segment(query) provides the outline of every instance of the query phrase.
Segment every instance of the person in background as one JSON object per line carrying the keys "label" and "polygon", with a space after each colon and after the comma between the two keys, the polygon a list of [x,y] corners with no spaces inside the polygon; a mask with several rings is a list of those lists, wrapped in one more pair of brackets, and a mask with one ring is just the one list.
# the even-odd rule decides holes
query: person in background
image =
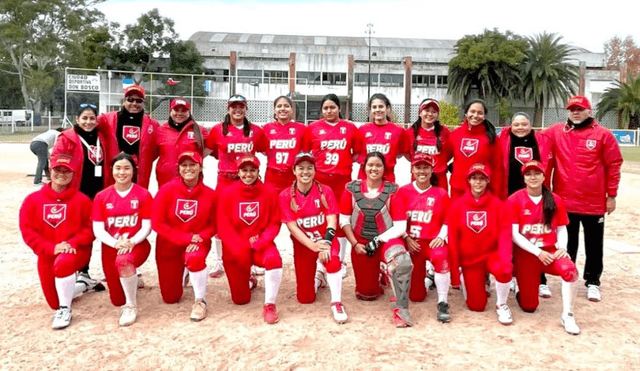
{"label": "person in background", "polygon": [[50,180],[49,163],[49,152],[52,148],[58,136],[63,130],[61,127],[56,129],[51,129],[36,136],[30,143],[30,149],[38,158],[34,179],[33,186],[39,186],[43,185],[43,171],[45,174],[46,180]]}

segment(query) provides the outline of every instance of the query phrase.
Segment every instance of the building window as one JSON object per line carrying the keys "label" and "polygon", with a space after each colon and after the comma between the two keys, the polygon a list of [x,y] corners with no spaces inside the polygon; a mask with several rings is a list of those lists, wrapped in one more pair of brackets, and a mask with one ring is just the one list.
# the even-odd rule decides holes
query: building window
{"label": "building window", "polygon": [[296,83],[299,84],[305,84],[316,85],[314,84],[320,85],[321,81],[321,76],[320,72],[306,72],[302,71],[296,73],[296,78],[298,79]]}
{"label": "building window", "polygon": [[380,74],[380,85],[383,86],[397,86],[402,87],[403,85],[403,80],[404,76],[401,74]]}
{"label": "building window", "polygon": [[436,77],[435,75],[412,75],[412,85],[420,87],[428,87],[433,86],[435,85]]}
{"label": "building window", "polygon": [[227,69],[207,69],[205,73],[211,76],[207,76],[207,80],[213,81],[216,82],[228,82],[229,80],[229,70]]}
{"label": "building window", "polygon": [[283,84],[289,83],[288,82],[288,71],[264,71],[264,83]]}
{"label": "building window", "polygon": [[258,70],[239,70],[237,71],[238,79],[238,83],[261,83],[262,78],[262,71]]}
{"label": "building window", "polygon": [[[355,75],[355,79],[354,83],[355,85],[366,86],[367,84],[367,80],[368,74],[366,73],[356,73]],[[378,75],[377,73],[373,73],[369,76],[371,76],[371,85],[373,85],[377,86],[378,82]]]}
{"label": "building window", "polygon": [[324,72],[322,76],[322,83],[325,85],[346,85],[346,73],[345,73]]}
{"label": "building window", "polygon": [[437,76],[437,85],[439,88],[442,87],[447,87],[448,85],[448,76],[444,75],[446,76]]}

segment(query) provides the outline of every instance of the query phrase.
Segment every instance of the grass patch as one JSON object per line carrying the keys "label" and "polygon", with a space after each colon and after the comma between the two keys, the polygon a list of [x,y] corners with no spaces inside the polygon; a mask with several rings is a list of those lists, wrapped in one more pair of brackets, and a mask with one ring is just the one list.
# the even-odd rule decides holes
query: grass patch
{"label": "grass patch", "polygon": [[636,146],[622,146],[620,148],[625,162],[640,162],[640,147]]}

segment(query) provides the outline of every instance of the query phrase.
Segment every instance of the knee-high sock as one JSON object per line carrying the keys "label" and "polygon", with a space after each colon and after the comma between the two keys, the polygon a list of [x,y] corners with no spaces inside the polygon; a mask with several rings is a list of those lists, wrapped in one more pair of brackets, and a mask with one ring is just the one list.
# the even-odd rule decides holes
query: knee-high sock
{"label": "knee-high sock", "polygon": [[138,277],[135,273],[131,276],[127,277],[120,277],[120,281],[122,285],[126,300],[126,304],[135,306],[137,303],[137,287]]}
{"label": "knee-high sock", "polygon": [[342,276],[340,272],[334,273],[327,273],[327,282],[329,286],[331,295],[331,302],[341,302],[342,288]]}
{"label": "knee-high sock", "polygon": [[282,268],[276,268],[278,269],[266,270],[264,278],[265,286],[265,304],[275,304],[277,296],[280,286],[282,278],[283,272]]}
{"label": "knee-high sock", "polygon": [[510,290],[510,282],[506,283],[501,283],[497,281],[495,283],[497,300],[495,305],[499,306],[503,304],[506,304]]}
{"label": "knee-high sock", "polygon": [[200,299],[205,300],[206,293],[207,277],[207,273],[206,268],[198,272],[193,272],[189,271],[189,275],[192,287],[194,292],[194,296],[196,300]]}
{"label": "knee-high sock", "polygon": [[60,278],[56,277],[55,280],[55,286],[59,301],[59,305],[70,308],[73,296],[76,279],[75,273],[69,276]]}
{"label": "knee-high sock", "polygon": [[340,254],[339,252],[340,261],[344,263],[345,262],[346,252],[349,244],[347,238],[345,237],[338,237],[338,241],[340,246]]}
{"label": "knee-high sock", "polygon": [[222,260],[222,244],[220,239],[216,237],[213,240],[215,248],[214,250],[215,252],[214,259],[218,260]]}
{"label": "knee-high sock", "polygon": [[450,274],[449,272],[445,273],[434,273],[434,278],[438,295],[438,302],[445,301],[443,302],[448,302],[448,293],[451,281]]}
{"label": "knee-high sock", "polygon": [[573,312],[573,305],[576,297],[577,289],[577,282],[570,282],[562,281],[561,291],[562,293],[563,311],[563,315]]}

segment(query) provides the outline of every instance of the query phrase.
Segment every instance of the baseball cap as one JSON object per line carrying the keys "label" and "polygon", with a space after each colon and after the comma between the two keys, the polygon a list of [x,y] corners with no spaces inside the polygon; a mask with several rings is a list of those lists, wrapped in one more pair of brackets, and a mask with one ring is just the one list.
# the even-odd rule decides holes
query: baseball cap
{"label": "baseball cap", "polygon": [[124,91],[124,96],[126,97],[132,94],[133,93],[137,93],[143,98],[145,98],[145,89],[138,85],[130,85],[132,86],[128,86]]}
{"label": "baseball cap", "polygon": [[170,104],[170,109],[172,110],[176,107],[180,107],[180,106],[184,107],[188,110],[190,110],[191,106],[190,102],[183,98],[176,98],[172,100]]}
{"label": "baseball cap", "polygon": [[178,164],[182,163],[185,159],[190,159],[194,162],[199,164],[202,165],[202,157],[198,152],[192,151],[186,151],[182,153],[181,153],[178,158]]}
{"label": "baseball cap", "polygon": [[295,167],[296,166],[300,163],[304,161],[308,161],[309,162],[313,165],[315,166],[315,158],[311,152],[300,152],[295,158],[293,166]]}
{"label": "baseball cap", "polygon": [[585,109],[591,110],[592,109],[591,105],[589,101],[585,96],[578,95],[571,97],[567,102],[566,109],[569,109],[573,107],[579,107]]}
{"label": "baseball cap", "polygon": [[426,164],[432,167],[434,166],[434,160],[432,156],[428,154],[424,153],[416,153],[413,158],[411,162],[412,166],[415,165],[422,163]]}
{"label": "baseball cap", "polygon": [[472,165],[469,170],[468,172],[467,179],[469,179],[472,175],[477,174],[481,174],[490,179],[490,171],[488,167],[483,164],[479,163],[475,163],[477,164]]}
{"label": "baseball cap", "polygon": [[431,106],[439,112],[440,110],[440,106],[437,100],[433,99],[425,99],[420,106],[419,111],[421,111]]}
{"label": "baseball cap", "polygon": [[528,171],[532,169],[536,169],[543,173],[545,173],[545,168],[543,164],[536,160],[532,160],[525,163],[522,168],[521,171],[523,175]]}
{"label": "baseball cap", "polygon": [[71,165],[72,161],[72,157],[68,155],[60,154],[59,155],[51,156],[50,161],[50,169],[53,169],[57,167],[64,167],[72,171],[74,170],[72,166]]}
{"label": "baseball cap", "polygon": [[249,154],[244,154],[246,155],[242,155],[237,161],[238,170],[239,169],[248,164],[250,164],[256,167],[257,168],[259,168],[260,164],[259,160],[255,155]]}
{"label": "baseball cap", "polygon": [[229,108],[232,104],[237,103],[239,103],[245,105],[243,106],[247,106],[247,101],[245,97],[241,95],[232,95],[229,99],[227,105]]}

